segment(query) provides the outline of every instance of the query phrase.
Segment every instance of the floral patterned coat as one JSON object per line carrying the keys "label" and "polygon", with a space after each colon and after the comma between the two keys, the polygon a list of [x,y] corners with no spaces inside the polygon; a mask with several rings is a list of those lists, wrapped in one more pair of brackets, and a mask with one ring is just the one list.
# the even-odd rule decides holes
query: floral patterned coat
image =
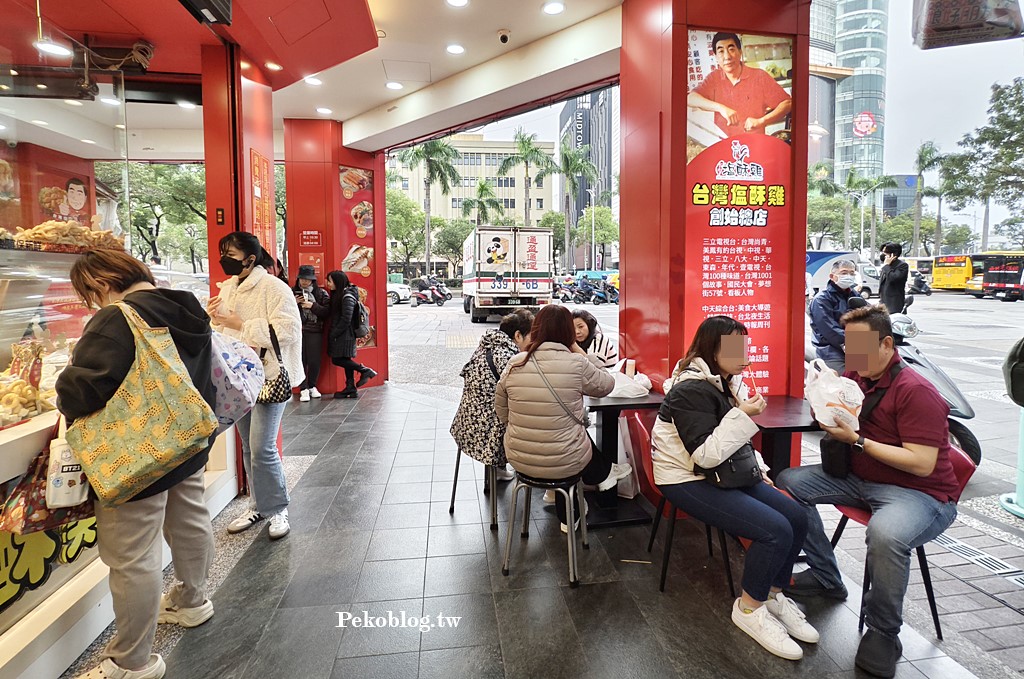
{"label": "floral patterned coat", "polygon": [[506,459],[503,442],[505,427],[498,419],[494,409],[494,394],[498,380],[488,363],[486,357],[489,350],[494,360],[495,369],[500,376],[509,360],[519,353],[519,348],[509,336],[500,330],[490,330],[481,339],[477,348],[460,373],[464,380],[464,388],[460,405],[449,431],[463,453],[484,464],[502,466],[506,465]]}

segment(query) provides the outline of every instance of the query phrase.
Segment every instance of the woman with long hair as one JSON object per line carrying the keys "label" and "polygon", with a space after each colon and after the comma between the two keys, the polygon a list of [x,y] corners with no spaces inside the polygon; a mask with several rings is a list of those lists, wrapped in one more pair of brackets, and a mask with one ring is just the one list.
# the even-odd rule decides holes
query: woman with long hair
{"label": "woman with long hair", "polygon": [[323,351],[323,341],[324,323],[330,313],[330,298],[328,292],[318,285],[315,268],[311,265],[301,265],[299,269],[293,292],[299,307],[302,324],[302,357],[305,380],[299,387],[301,402],[307,402],[312,398],[322,398],[317,386],[321,366],[321,355]]}
{"label": "woman with long hair", "polygon": [[583,309],[576,309],[572,313],[576,342],[579,346],[598,367],[605,368],[614,367],[618,359],[618,348],[614,340],[609,336],[603,334],[596,319],[590,312]]}
{"label": "woman with long hair", "polygon": [[[330,327],[328,333],[328,352],[333,364],[344,369],[346,376],[346,388],[335,393],[335,398],[358,398],[358,388],[363,386],[377,375],[376,371],[359,363],[354,360],[357,352],[357,340],[353,324],[359,300],[358,288],[350,282],[345,272],[336,269],[327,275],[327,287],[331,291],[330,310]],[[353,376],[357,371],[360,375],[358,383]]]}
{"label": "woman with long hair", "polygon": [[[618,465],[599,449],[589,437],[585,424],[584,396],[605,397],[614,389],[615,379],[606,371],[595,366],[577,344],[571,312],[561,306],[551,305],[543,308],[535,317],[526,350],[511,360],[495,390],[495,407],[499,420],[507,425],[504,441],[507,458],[518,473],[539,479],[568,481],[582,472],[583,483],[595,485],[602,491],[610,489],[633,471],[628,464]],[[558,494],[556,509],[563,531],[567,531],[565,499]]]}
{"label": "woman with long hair", "polygon": [[765,475],[767,469],[758,455],[754,455],[762,474],[753,474],[746,487],[726,488],[712,484],[710,471],[740,453],[750,455],[750,440],[759,430],[751,418],[763,412],[767,403],[759,393],[750,395],[740,376],[747,365],[747,328],[728,316],[712,316],[701,323],[687,352],[664,385],[666,395],[652,433],[654,480],[660,491],[674,506],[709,525],[752,541],[745,560],[741,596],[733,604],[731,621],[772,654],[791,660],[801,659],[803,650],[793,639],[816,644],[820,634],[807,622],[802,611],[780,591],[790,580],[797,555],[802,547],[807,530],[806,512],[795,501],[773,488]]}
{"label": "woman with long hair", "polygon": [[[274,331],[291,387],[298,387],[305,378],[301,356],[302,330],[298,307],[289,285],[267,272],[275,262],[252,233],[232,232],[219,242],[221,268],[230,278],[220,285],[220,294],[209,301],[208,310],[216,329],[253,347],[262,355],[267,381],[278,379],[282,367],[276,357],[270,330]],[[288,508],[289,500],[283,468],[277,446],[277,437],[287,402],[277,403],[257,403],[251,412],[236,422],[242,445],[244,467],[250,483],[251,502],[248,508],[228,526],[228,533],[240,533],[270,518],[270,539],[279,539],[289,533]]]}
{"label": "woman with long hair", "polygon": [[[102,662],[84,677],[123,677],[127,679],[160,679],[166,672],[163,658],[151,652],[158,622],[194,627],[206,622],[215,612],[207,596],[208,574],[214,555],[211,520],[204,498],[204,472],[209,456],[209,446],[116,508],[95,502],[97,537],[100,559],[107,565],[117,631],[104,650]],[[158,288],[147,266],[121,250],[93,250],[81,256],[71,268],[70,279],[76,294],[88,307],[100,309],[86,326],[69,365],[57,379],[58,407],[69,423],[103,409],[128,377],[136,355],[135,339],[125,315],[113,303],[127,303],[152,328],[167,328],[193,385],[212,408],[217,396],[211,378],[211,330],[209,317],[191,292]],[[175,576],[179,581],[162,597],[162,535],[170,546]],[[124,453],[131,456],[133,450],[126,441]]]}

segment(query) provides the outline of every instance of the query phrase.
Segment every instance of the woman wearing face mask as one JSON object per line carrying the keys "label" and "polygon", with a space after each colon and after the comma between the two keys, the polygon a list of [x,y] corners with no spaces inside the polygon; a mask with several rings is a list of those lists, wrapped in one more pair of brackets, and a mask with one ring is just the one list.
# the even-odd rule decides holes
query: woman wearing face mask
{"label": "woman wearing face mask", "polygon": [[572,314],[576,341],[578,345],[588,356],[595,365],[602,368],[609,368],[614,366],[618,360],[618,347],[612,338],[603,334],[595,317],[588,311],[581,309],[575,309]]}
{"label": "woman wearing face mask", "polygon": [[316,386],[320,372],[323,341],[324,322],[330,315],[330,298],[328,292],[317,284],[315,269],[310,265],[301,265],[299,269],[295,287],[293,289],[300,311],[302,322],[302,353],[303,367],[306,377],[305,381],[300,385],[300,402],[307,402],[312,398],[322,398]]}
{"label": "woman wearing face mask", "polygon": [[[305,378],[301,357],[301,320],[294,295],[287,284],[267,272],[275,263],[253,234],[234,231],[220,241],[221,266],[230,279],[221,284],[219,295],[210,300],[207,310],[216,329],[244,342],[262,354],[267,381],[277,379],[280,370],[270,332],[273,327],[292,388],[299,386]],[[269,518],[271,540],[283,537],[289,532],[288,511],[289,497],[286,489],[284,473],[277,447],[277,436],[287,402],[277,403],[257,403],[251,412],[236,422],[242,444],[244,467],[249,480],[251,499],[250,506],[228,526],[228,533],[240,533]]]}
{"label": "woman wearing face mask", "polygon": [[851,298],[860,296],[856,289],[856,264],[849,260],[840,260],[833,263],[828,284],[812,299],[809,312],[816,356],[822,359],[831,368],[841,374],[845,371],[845,332],[838,321],[850,308],[849,303]]}
{"label": "woman wearing face mask", "polygon": [[[745,488],[721,488],[707,481],[703,471],[718,466],[746,447],[759,429],[751,418],[765,411],[766,400],[756,392],[751,398],[739,375],[748,365],[746,354],[746,327],[727,316],[712,316],[700,325],[689,349],[664,385],[666,396],[652,432],[654,477],[657,487],[674,506],[706,524],[752,541],[745,559],[741,596],[733,603],[732,622],[771,653],[793,661],[802,658],[803,650],[792,638],[815,644],[820,636],[797,606],[780,591],[788,584],[807,531],[806,515],[797,503],[763,481]],[[763,473],[767,470],[758,456]]]}
{"label": "woman wearing face mask", "polygon": [[[353,326],[353,317],[358,307],[359,295],[357,286],[351,284],[346,274],[341,271],[331,271],[327,277],[327,287],[331,291],[330,310],[331,325],[328,334],[328,352],[333,364],[344,369],[346,376],[346,389],[335,393],[335,398],[359,398],[357,389],[376,377],[377,372],[354,361],[357,350],[357,340]],[[356,383],[354,375],[357,371],[361,378]]]}

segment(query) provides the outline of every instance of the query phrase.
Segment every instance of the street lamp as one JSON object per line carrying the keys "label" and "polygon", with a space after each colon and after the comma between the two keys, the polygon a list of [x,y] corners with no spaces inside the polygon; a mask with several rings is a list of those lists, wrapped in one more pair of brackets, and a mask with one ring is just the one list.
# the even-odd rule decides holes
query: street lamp
{"label": "street lamp", "polygon": [[863,189],[859,191],[852,190],[847,192],[849,195],[857,197],[860,208],[860,253],[863,257],[864,243],[864,200],[867,195],[872,195],[873,205],[875,201],[874,197],[874,193],[883,183],[881,180],[869,188]]}
{"label": "street lamp", "polygon": [[593,268],[596,269],[596,244],[595,240],[596,196],[596,190],[593,188],[587,188],[586,191],[590,194],[591,202],[592,229],[591,234],[591,260],[593,263]]}
{"label": "street lamp", "polygon": [[[972,235],[977,235],[977,212],[976,210],[971,213],[955,213],[954,217],[972,217]],[[973,238],[969,245],[967,254],[973,254],[974,250],[974,242]]]}

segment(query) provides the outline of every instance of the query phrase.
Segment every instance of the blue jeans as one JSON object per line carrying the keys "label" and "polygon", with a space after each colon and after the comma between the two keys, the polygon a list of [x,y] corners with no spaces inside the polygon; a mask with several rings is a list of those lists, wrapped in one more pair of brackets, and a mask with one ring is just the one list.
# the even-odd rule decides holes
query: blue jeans
{"label": "blue jeans", "polygon": [[762,602],[767,600],[772,587],[782,587],[789,583],[795,562],[807,532],[807,517],[801,506],[764,482],[744,489],[722,489],[702,480],[683,483],[657,486],[674,506],[704,523],[724,530],[731,535],[753,540],[745,559],[742,588],[751,598]]}
{"label": "blue jeans", "polygon": [[781,472],[777,480],[778,486],[788,491],[807,511],[808,534],[803,547],[812,573],[826,588],[840,587],[842,581],[833,549],[815,504],[845,505],[869,510],[873,513],[866,530],[867,558],[871,586],[865,601],[866,624],[872,629],[892,637],[898,634],[902,625],[902,609],[909,578],[911,554],[916,548],[936,538],[953,522],[957,514],[956,502],[941,502],[923,492],[894,485],[869,482],[852,475],[842,479],[826,475],[819,464],[787,469]]}
{"label": "blue jeans", "polygon": [[249,481],[250,493],[256,504],[258,512],[264,516],[272,516],[287,508],[289,501],[283,468],[277,446],[277,438],[283,415],[287,402],[272,404],[257,403],[251,412],[236,422],[242,444],[243,464]]}

